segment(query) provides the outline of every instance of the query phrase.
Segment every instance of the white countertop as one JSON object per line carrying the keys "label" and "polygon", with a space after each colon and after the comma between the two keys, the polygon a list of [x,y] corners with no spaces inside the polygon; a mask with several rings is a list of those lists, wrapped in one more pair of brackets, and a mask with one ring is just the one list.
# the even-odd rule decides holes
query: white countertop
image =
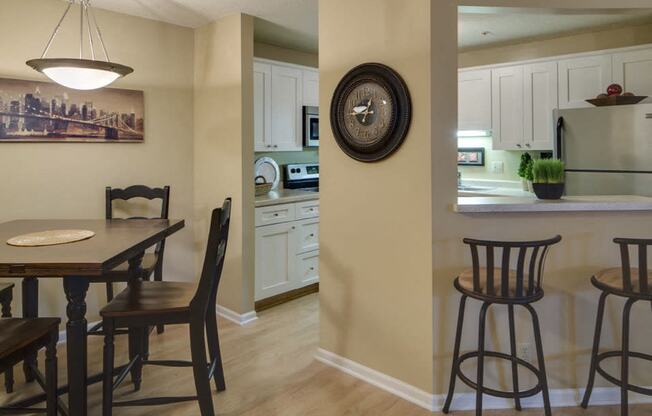
{"label": "white countertop", "polygon": [[311,192],[295,189],[276,189],[278,190],[271,191],[267,194],[262,196],[255,196],[255,207],[261,207],[281,204],[299,202],[319,199],[319,192]]}
{"label": "white countertop", "polygon": [[604,196],[570,196],[564,197],[560,200],[540,200],[533,196],[523,197],[507,197],[503,196],[487,197],[458,197],[458,202],[454,206],[454,211],[461,213],[476,213],[555,212],[598,211],[652,211],[652,198],[648,197],[628,195],[616,196],[612,195]]}

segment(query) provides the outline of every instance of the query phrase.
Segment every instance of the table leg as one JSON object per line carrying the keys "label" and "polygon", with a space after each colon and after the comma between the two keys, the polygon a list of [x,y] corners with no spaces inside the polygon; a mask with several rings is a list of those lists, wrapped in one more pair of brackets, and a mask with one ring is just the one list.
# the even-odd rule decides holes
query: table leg
{"label": "table leg", "polygon": [[[22,315],[26,318],[34,318],[38,317],[38,279],[33,277],[27,277],[22,280]],[[23,370],[26,382],[32,382],[36,379],[33,373],[32,368],[37,368],[37,356],[36,352],[27,356],[23,363]]]}
{"label": "table leg", "polygon": [[[129,357],[132,361],[136,356],[137,360],[130,370],[133,385],[136,391],[140,390],[142,378],[142,361],[148,354],[147,347],[144,342],[150,334],[145,335],[143,328],[132,328],[129,328]],[[142,259],[145,253],[143,252],[129,260],[129,267],[130,279],[128,284],[132,285],[136,282],[143,280]]]}
{"label": "table leg", "polygon": [[87,416],[87,334],[86,307],[85,299],[89,286],[89,282],[86,278],[69,276],[64,278],[64,290],[68,301],[67,310],[68,321],[66,326],[67,336],[67,368],[69,387],[68,399],[70,416]]}

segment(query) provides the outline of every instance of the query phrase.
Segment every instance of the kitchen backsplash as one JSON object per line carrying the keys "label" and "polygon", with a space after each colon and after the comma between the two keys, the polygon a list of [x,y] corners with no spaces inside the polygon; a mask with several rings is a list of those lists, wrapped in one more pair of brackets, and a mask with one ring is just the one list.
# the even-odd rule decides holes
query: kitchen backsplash
{"label": "kitchen backsplash", "polygon": [[[513,151],[492,150],[492,137],[479,137],[477,138],[458,138],[458,148],[477,148],[481,147],[485,149],[485,166],[458,166],[458,171],[462,172],[462,179],[468,179],[503,180],[519,181],[520,179],[517,174],[521,155],[524,152]],[[503,168],[502,173],[497,173],[492,171],[492,162],[502,162]]]}

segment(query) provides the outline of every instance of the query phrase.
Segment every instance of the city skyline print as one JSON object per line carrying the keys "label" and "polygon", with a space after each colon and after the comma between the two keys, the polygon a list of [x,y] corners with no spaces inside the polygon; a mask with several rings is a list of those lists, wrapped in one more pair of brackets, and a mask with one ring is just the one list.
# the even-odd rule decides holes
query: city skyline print
{"label": "city skyline print", "polygon": [[0,142],[144,142],[144,91],[109,88],[92,91],[80,91],[67,88],[54,83],[0,78]]}

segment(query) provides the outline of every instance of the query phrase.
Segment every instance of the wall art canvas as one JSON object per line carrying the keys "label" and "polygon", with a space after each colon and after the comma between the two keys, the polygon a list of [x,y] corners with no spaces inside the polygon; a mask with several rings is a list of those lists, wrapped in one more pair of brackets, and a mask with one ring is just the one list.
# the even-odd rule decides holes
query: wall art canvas
{"label": "wall art canvas", "polygon": [[66,88],[54,83],[0,78],[0,143],[5,142],[142,142],[144,138],[144,91],[108,88],[91,91],[80,91]]}

